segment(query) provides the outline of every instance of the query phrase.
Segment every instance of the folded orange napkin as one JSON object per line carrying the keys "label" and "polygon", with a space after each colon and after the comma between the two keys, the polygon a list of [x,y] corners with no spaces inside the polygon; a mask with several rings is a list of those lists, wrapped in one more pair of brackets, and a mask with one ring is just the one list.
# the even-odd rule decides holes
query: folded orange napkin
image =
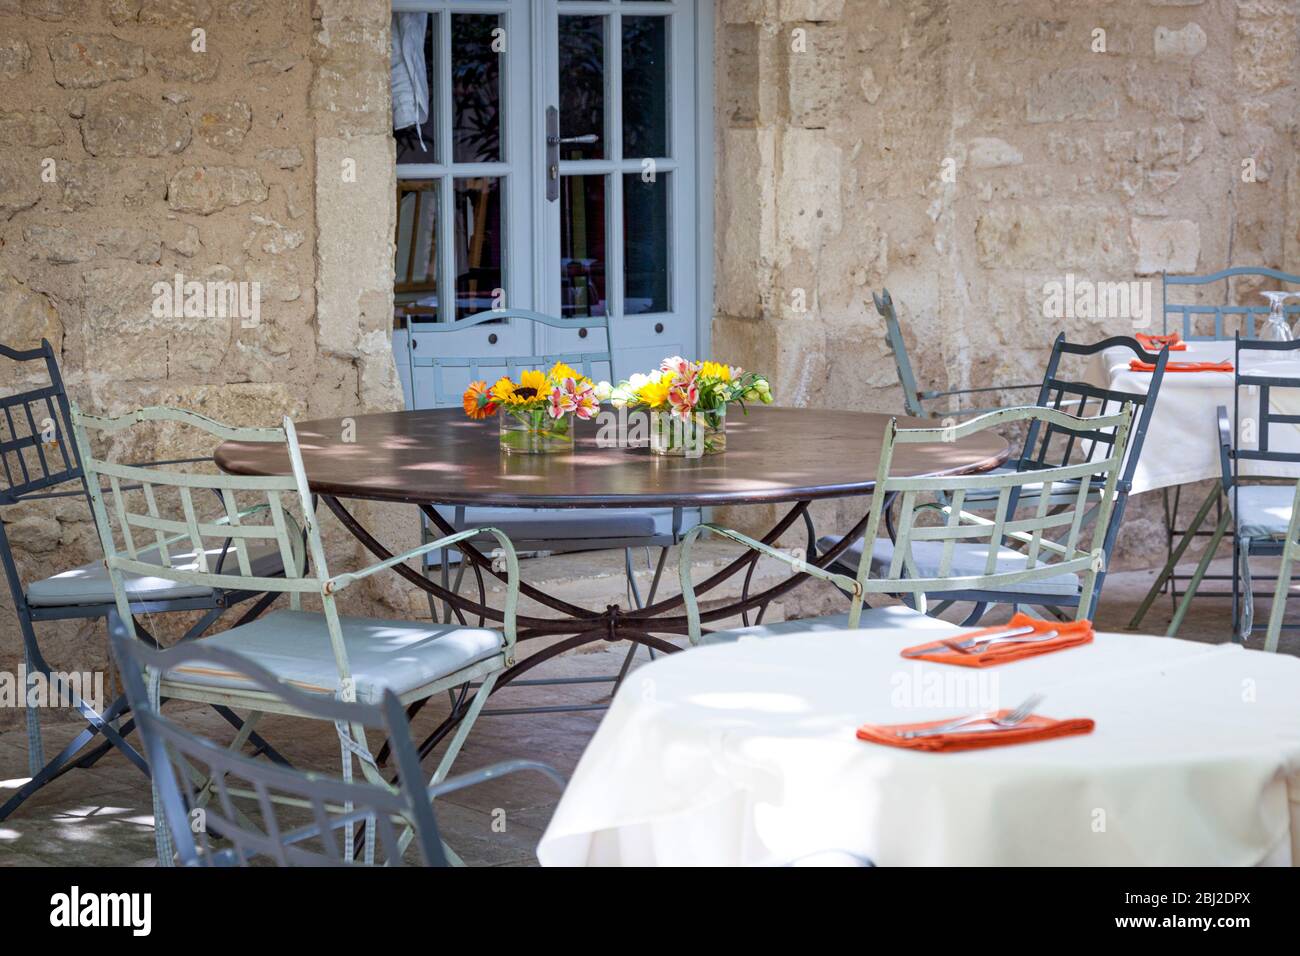
{"label": "folded orange napkin", "polygon": [[[1227,361],[1219,362],[1171,362],[1166,363],[1165,372],[1232,372],[1234,368],[1233,364]],[[1137,372],[1154,372],[1156,365],[1135,359],[1130,361],[1130,370]]]}
{"label": "folded orange napkin", "polygon": [[970,667],[980,668],[1038,655],[1089,643],[1093,640],[1094,632],[1091,622],[1087,620],[1063,623],[1040,620],[1018,611],[1007,624],[953,635],[952,640],[965,641],[984,636],[992,636],[1010,629],[1032,626],[1033,632],[1028,637],[1054,630],[1058,632],[1057,638],[1034,643],[1011,643],[995,644],[980,654],[964,654],[946,647],[941,641],[933,641],[907,648],[901,652],[903,657]]}
{"label": "folded orange napkin", "polygon": [[1188,347],[1182,339],[1180,333],[1175,332],[1165,335],[1150,335],[1142,333],[1136,333],[1134,337],[1145,350],[1151,352],[1157,352],[1166,347],[1171,351],[1185,351]]}
{"label": "folded orange napkin", "polygon": [[[1053,719],[1033,714],[1022,723],[1010,728],[969,732],[957,731],[950,733],[908,739],[899,736],[900,732],[941,726],[954,718],[920,723],[895,725],[865,725],[856,730],[857,739],[890,746],[933,752],[950,752],[1026,743],[1092,732],[1096,722],[1087,718]],[[1004,709],[998,712],[998,717],[1004,716],[1011,711]]]}

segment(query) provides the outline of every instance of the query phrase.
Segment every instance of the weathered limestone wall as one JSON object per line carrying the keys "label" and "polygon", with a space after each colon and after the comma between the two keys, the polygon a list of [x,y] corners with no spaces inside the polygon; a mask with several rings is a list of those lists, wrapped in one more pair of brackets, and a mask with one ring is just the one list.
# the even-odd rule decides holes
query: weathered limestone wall
{"label": "weathered limestone wall", "polygon": [[[389,11],[380,0],[0,0],[0,341],[22,348],[48,338],[58,350],[71,394],[86,410],[117,414],[145,404],[180,405],[233,424],[278,424],[283,416],[332,416],[401,406],[391,352],[393,144],[389,133]],[[28,580],[98,557],[99,548],[82,501],[31,507],[4,515]],[[153,283],[186,279],[260,282],[261,313],[255,328],[238,318],[155,318]],[[44,628],[52,661],[81,668],[103,664],[102,627]],[[0,670],[15,668],[20,647],[7,590],[0,591]],[[0,362],[0,392],[14,388],[12,363]],[[16,717],[0,710],[0,726]],[[344,541],[331,531],[334,550]]]}
{"label": "weathered limestone wall", "polygon": [[[928,387],[963,387],[1038,379],[1057,331],[1083,341],[1133,331],[1129,319],[1051,321],[1043,317],[1043,283],[1070,274],[1096,282],[1255,264],[1300,271],[1299,1],[1293,0],[1109,0],[992,3],[941,0],[723,0],[717,22],[718,246],[714,353],[772,374],[780,400],[814,406],[851,404],[875,411],[901,411],[901,395],[869,290],[889,287],[907,329],[917,376]],[[1156,530],[1156,494],[1133,499],[1120,546],[1123,561],[1149,564],[1164,535]],[[1246,159],[1254,160],[1256,182],[1242,182]],[[1098,29],[1104,30],[1105,52],[1094,52]]]}

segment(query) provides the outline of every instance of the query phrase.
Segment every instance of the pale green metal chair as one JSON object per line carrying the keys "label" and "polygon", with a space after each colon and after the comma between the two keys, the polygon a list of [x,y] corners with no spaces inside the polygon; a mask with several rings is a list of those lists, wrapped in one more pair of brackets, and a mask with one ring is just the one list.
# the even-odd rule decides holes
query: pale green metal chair
{"label": "pale green metal chair", "polygon": [[[877,543],[886,502],[897,496],[901,503],[896,539],[885,552],[875,549],[850,578],[731,530],[708,524],[687,534],[678,563],[691,643],[709,643],[803,631],[855,629],[862,626],[932,628],[939,622],[925,616],[927,595],[980,601],[1011,592],[1038,597],[1022,603],[1040,603],[1045,592],[1056,598],[1074,595],[1077,620],[1089,617],[1097,576],[1104,571],[1106,533],[1117,494],[1121,465],[1134,410],[1128,404],[1113,414],[1084,418],[1039,406],[998,410],[949,428],[899,429],[895,420],[886,430],[864,540]],[[795,571],[830,582],[852,598],[848,613],[706,633],[690,577],[692,544],[704,528],[792,566]],[[1105,458],[1031,471],[939,477],[906,477],[890,475],[893,451],[897,444],[949,442],[988,429],[1022,422],[1070,434],[1093,434],[1108,430],[1114,436]],[[1057,482],[1077,483],[1073,501],[1062,507],[1050,507],[1050,495],[1024,495],[1030,487],[1050,487]],[[967,495],[995,493],[997,501],[991,517],[962,510]],[[904,596],[915,608],[909,612],[893,606],[863,610],[867,595]],[[821,563],[835,562],[839,549],[827,552]],[[1095,504],[1096,519],[1085,524],[1084,517]]]}
{"label": "pale green metal chair", "polygon": [[919,387],[909,356],[903,331],[889,291],[883,288],[880,294],[872,293],[876,309],[885,321],[887,342],[895,360],[896,370],[904,396],[904,406],[908,415],[919,418],[936,418],[946,414],[975,415],[995,410],[997,406],[989,407],[957,408],[950,411],[930,406],[946,399],[949,405],[955,404],[959,406],[966,396],[984,397],[993,393],[1038,390],[1040,383],[1030,383],[943,390],[926,390]]}
{"label": "pale green metal chair", "polygon": [[[502,670],[514,663],[519,575],[517,556],[509,538],[495,528],[468,529],[351,573],[330,575],[293,422],[286,418],[282,428],[232,428],[187,411],[150,407],[116,419],[85,416],[72,404],[73,426],[122,626],[130,638],[137,639],[126,582],[128,575],[142,574],[197,587],[231,587],[288,595],[290,606],[194,643],[240,655],[281,681],[307,693],[376,705],[390,691],[404,706],[481,682],[430,781],[435,784],[445,778]],[[507,572],[503,630],[340,616],[336,595],[356,583],[439,549],[486,533],[495,538]],[[175,471],[110,463],[98,456],[88,434],[110,436],[142,422],[190,426],[227,441],[262,442],[283,446],[292,471],[288,476],[242,476]],[[156,697],[224,705],[244,716],[230,749],[240,750],[264,713],[312,716],[250,684],[240,673],[219,667],[181,664],[159,675]],[[384,783],[363,735],[338,724],[345,781],[349,780],[354,755],[372,784]],[[279,550],[285,571],[284,577],[259,577],[250,555],[268,542]],[[216,574],[209,566],[207,541],[229,542],[239,573]],[[321,602],[319,613],[302,609],[304,595]],[[141,559],[145,547],[156,549],[158,564]],[[180,552],[198,556],[183,566],[174,560]],[[211,514],[202,507],[213,499],[223,507]]]}

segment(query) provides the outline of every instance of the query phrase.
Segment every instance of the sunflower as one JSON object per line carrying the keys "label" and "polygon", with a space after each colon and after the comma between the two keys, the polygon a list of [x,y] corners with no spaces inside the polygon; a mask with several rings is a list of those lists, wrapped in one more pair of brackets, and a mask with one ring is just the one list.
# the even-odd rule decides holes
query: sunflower
{"label": "sunflower", "polygon": [[503,377],[496,382],[491,391],[492,399],[497,402],[508,407],[518,407],[537,401],[544,396],[548,379],[544,373],[534,370],[524,370],[520,375],[520,380],[517,384],[508,377]]}
{"label": "sunflower", "polygon": [[487,391],[487,385],[485,381],[471,382],[463,397],[463,406],[466,413],[471,419],[479,419],[486,418],[496,413],[497,409]]}

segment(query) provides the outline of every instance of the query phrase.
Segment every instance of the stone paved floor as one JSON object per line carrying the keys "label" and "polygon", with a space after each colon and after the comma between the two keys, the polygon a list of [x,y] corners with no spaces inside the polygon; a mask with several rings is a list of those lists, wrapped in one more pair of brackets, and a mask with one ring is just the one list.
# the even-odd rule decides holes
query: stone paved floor
{"label": "stone paved floor", "polygon": [[[33,797],[16,815],[0,823],[0,865],[151,865],[153,848],[150,790],[142,774],[115,753],[91,769],[71,772]],[[472,865],[535,865],[534,849],[560,796],[553,786],[539,776],[520,774],[455,794],[439,802],[438,817],[449,842]],[[599,712],[481,718],[456,767],[462,771],[509,758],[528,757],[546,761],[568,776],[598,724]],[[334,733],[309,721],[271,718],[260,728],[295,764],[326,769],[338,759]],[[1105,630],[1123,630],[1154,575],[1151,571],[1111,575],[1098,625]],[[1193,609],[1180,636],[1210,642],[1224,641],[1230,626],[1227,600],[1201,600]],[[602,699],[600,685],[579,687],[512,689],[501,695],[502,705],[588,703]],[[587,676],[615,673],[623,654],[621,647],[563,657],[552,663],[546,676]],[[23,781],[26,766],[25,737],[19,729],[0,735],[0,801]],[[228,739],[229,727],[209,712],[199,708],[183,714],[183,721],[216,737]],[[1170,617],[1168,598],[1159,601],[1142,629],[1146,634],[1162,632]],[[75,724],[46,723],[47,745],[52,752],[75,734]],[[1300,653],[1299,631],[1283,638],[1283,652]],[[494,810],[505,810],[505,833],[493,832]],[[417,732],[433,727],[435,716],[417,718]]]}

